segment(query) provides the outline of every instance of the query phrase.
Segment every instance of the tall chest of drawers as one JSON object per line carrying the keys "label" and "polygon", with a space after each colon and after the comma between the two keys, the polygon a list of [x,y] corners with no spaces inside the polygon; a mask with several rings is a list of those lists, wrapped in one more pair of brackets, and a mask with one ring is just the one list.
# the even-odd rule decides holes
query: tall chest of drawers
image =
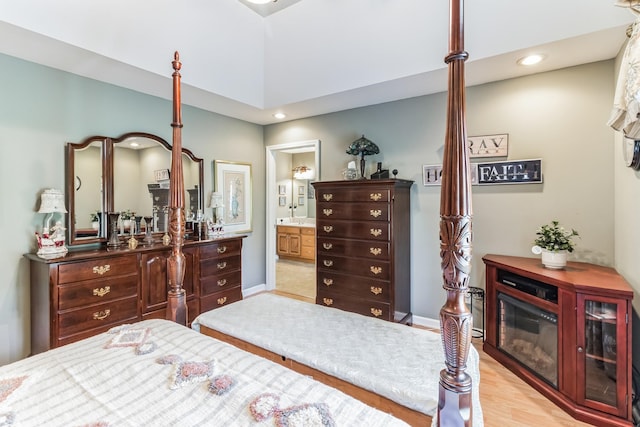
{"label": "tall chest of drawers", "polygon": [[317,284],[316,303],[383,319],[403,323],[411,323],[410,230],[410,191],[413,181],[397,179],[382,180],[329,181],[313,183],[316,193],[316,242],[317,260],[316,264]]}
{"label": "tall chest of drawers", "polygon": [[[33,254],[25,255],[30,261],[31,287],[31,350],[34,354],[88,337],[125,323],[132,323],[149,318],[165,318],[166,312],[168,284],[166,263],[170,250],[161,243],[129,250],[124,246],[120,249],[73,250],[65,257],[46,261]],[[241,253],[243,236],[229,236],[213,240],[187,241],[183,249],[185,256],[185,273],[183,285],[186,294],[189,322],[200,313],[242,299],[241,278]]]}

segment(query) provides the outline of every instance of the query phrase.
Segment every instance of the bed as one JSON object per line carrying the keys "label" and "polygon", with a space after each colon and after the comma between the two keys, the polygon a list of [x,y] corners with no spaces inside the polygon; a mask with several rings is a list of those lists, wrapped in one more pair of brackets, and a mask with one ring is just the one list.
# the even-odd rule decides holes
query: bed
{"label": "bed", "polygon": [[[332,386],[377,408],[390,413],[412,425],[429,425],[436,414],[438,401],[438,374],[444,367],[440,334],[412,327],[268,293],[262,293],[199,315],[192,324],[193,329],[259,355]],[[474,426],[483,426],[483,420],[479,397],[479,355],[472,346],[470,353],[468,369],[473,381],[473,404]]]}
{"label": "bed", "polygon": [[107,332],[0,367],[0,425],[33,426],[165,426],[171,425],[260,426],[407,426],[407,424],[325,385],[264,359],[167,320],[153,319],[133,324],[119,326]]}

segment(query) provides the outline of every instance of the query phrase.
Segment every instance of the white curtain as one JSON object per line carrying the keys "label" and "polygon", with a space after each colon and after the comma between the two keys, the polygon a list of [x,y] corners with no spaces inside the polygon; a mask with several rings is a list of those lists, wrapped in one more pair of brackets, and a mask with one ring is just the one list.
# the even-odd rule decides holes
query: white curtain
{"label": "white curtain", "polygon": [[616,130],[623,132],[626,137],[634,139],[640,139],[640,21],[640,0],[617,0],[614,5],[628,8],[637,17],[631,28],[631,33],[623,57],[617,82],[614,104],[610,119],[607,124]]}

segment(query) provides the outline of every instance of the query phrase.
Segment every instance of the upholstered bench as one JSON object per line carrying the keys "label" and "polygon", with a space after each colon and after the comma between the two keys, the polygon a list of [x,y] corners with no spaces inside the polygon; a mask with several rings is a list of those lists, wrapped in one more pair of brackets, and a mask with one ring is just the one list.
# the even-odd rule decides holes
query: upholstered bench
{"label": "upholstered bench", "polygon": [[[444,367],[444,357],[440,335],[429,331],[267,293],[262,293],[202,314],[194,320],[192,327],[204,334],[212,336],[269,359],[341,390],[372,406],[390,413],[414,425],[429,425],[437,410],[440,372]],[[469,354],[467,372],[472,376],[473,409],[474,426],[483,426],[482,412],[479,400],[479,356],[473,345]]]}

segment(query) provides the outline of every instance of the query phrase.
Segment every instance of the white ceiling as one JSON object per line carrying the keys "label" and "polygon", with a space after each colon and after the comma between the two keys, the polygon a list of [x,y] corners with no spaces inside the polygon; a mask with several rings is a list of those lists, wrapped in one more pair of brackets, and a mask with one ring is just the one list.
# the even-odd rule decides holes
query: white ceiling
{"label": "white ceiling", "polygon": [[[8,4],[0,8],[0,52],[170,100],[173,51],[179,50],[182,62],[182,100],[185,104],[259,124],[276,123],[272,114],[279,110],[288,114],[288,120],[444,91],[448,80],[444,58],[448,52],[448,0],[280,0],[266,5],[249,7],[245,0],[157,0],[153,2],[122,0],[22,0],[18,1],[0,0]],[[465,49],[470,53],[466,66],[466,85],[479,84],[616,57],[625,40],[625,30],[635,17],[628,10],[614,6],[614,0],[541,0],[525,2],[510,0],[474,0],[465,3]],[[533,51],[545,54],[548,60],[530,69],[515,64],[516,59]]]}

